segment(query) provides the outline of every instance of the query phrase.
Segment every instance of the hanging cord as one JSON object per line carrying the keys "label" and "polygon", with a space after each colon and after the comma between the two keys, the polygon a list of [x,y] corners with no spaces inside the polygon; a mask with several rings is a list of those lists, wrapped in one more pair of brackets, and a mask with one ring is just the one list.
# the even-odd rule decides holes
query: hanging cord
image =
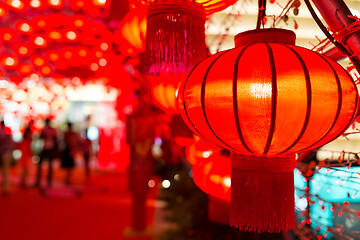
{"label": "hanging cord", "polygon": [[327,29],[318,17],[313,8],[309,0],[304,0],[306,5],[312,16],[315,21],[319,27],[328,39],[339,49],[347,55],[352,62],[358,72],[360,73],[360,65],[357,58],[351,55],[353,54],[345,48],[342,44],[334,40],[336,39],[331,35]]}
{"label": "hanging cord", "polygon": [[263,25],[263,21],[266,15],[266,0],[259,0],[258,3],[258,17],[257,22],[256,29],[260,29],[260,26]]}

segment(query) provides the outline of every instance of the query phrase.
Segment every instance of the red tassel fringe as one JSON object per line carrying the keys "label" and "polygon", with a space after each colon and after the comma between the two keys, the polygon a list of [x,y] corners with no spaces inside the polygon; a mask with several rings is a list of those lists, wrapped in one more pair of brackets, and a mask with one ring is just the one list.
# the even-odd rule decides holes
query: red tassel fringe
{"label": "red tassel fringe", "polygon": [[227,225],[229,224],[229,216],[230,202],[219,198],[215,197],[209,195],[208,204],[208,218],[209,220],[220,224]]}
{"label": "red tassel fringe", "polygon": [[207,52],[205,42],[205,20],[204,9],[189,1],[167,1],[166,4],[159,2],[154,3],[150,8],[149,13],[147,27],[146,48],[145,52],[147,69],[150,74],[158,75],[161,73],[175,73],[189,72],[194,66],[198,62],[207,56]]}
{"label": "red tassel fringe", "polygon": [[273,173],[263,172],[259,172],[248,170],[241,170],[232,168],[231,202],[230,221],[230,225],[246,231],[269,232],[273,232],[286,231],[295,227],[294,186],[294,179],[293,172]]}

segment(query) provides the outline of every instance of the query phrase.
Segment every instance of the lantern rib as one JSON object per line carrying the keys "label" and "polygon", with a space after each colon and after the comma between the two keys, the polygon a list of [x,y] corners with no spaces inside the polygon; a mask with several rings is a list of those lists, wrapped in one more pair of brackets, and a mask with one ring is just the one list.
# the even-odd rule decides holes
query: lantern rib
{"label": "lantern rib", "polygon": [[185,101],[185,90],[186,84],[189,78],[195,69],[202,61],[200,61],[200,62],[196,64],[192,70],[191,70],[184,83],[183,88],[184,89],[183,92],[183,102],[184,112],[189,122],[193,128],[198,134],[200,136],[205,139],[206,139],[195,126],[191,120],[188,114]]}
{"label": "lantern rib", "polygon": [[277,79],[275,63],[274,55],[272,50],[270,44],[267,43],[266,46],[268,51],[270,64],[272,77],[272,94],[271,109],[272,107],[271,117],[270,128],[268,137],[265,148],[263,154],[267,154],[270,148],[274,133],[275,129],[276,118],[277,106]]}
{"label": "lantern rib", "polygon": [[212,67],[218,59],[226,53],[228,52],[226,51],[225,51],[214,59],[209,66],[206,71],[202,82],[201,91],[201,103],[204,117],[209,129],[218,140],[225,145],[235,151],[237,151],[237,150],[229,145],[219,138],[210,125],[210,124],[206,115],[205,106],[205,91],[207,79],[209,73]]}
{"label": "lantern rib", "polygon": [[298,53],[292,48],[286,45],[282,45],[284,46],[293,52],[298,59],[302,66],[304,72],[306,84],[307,94],[307,106],[306,115],[303,127],[299,135],[293,143],[283,151],[278,154],[282,154],[286,152],[296,145],[300,140],[303,136],[306,130],[310,119],[311,107],[312,95],[311,88],[311,84],[310,79],[309,72],[304,61]]}
{"label": "lantern rib", "polygon": [[341,111],[342,101],[342,90],[341,83],[339,77],[334,68],[327,59],[322,56],[319,53],[318,55],[329,65],[333,72],[335,77],[338,89],[338,102],[336,115],[334,119],[333,123],[329,129],[320,139],[310,146],[305,149],[310,148],[311,148],[317,144],[325,138],[331,131],[334,127],[336,123]]}
{"label": "lantern rib", "polygon": [[240,123],[238,111],[239,111],[238,106],[237,91],[237,87],[238,71],[239,63],[240,59],[244,52],[250,45],[247,45],[242,49],[236,59],[234,64],[233,83],[233,98],[234,114],[235,122],[238,135],[240,140],[242,144],[248,152],[253,153],[250,149],[245,142],[245,140],[242,133]]}

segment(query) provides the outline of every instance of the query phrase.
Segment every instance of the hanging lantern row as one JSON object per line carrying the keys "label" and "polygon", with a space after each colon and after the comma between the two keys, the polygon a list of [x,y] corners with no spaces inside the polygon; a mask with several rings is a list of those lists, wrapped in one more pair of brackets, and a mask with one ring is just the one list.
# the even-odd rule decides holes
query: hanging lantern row
{"label": "hanging lantern row", "polygon": [[74,11],[83,11],[93,17],[98,17],[101,10],[110,6],[110,0],[25,0],[5,0],[5,2],[0,2],[0,17],[4,17],[11,11],[19,13],[23,12],[27,10],[43,10],[47,8],[56,10],[60,10],[68,6]]}
{"label": "hanging lantern row", "polygon": [[[34,14],[28,12],[29,14],[12,13],[17,15],[16,21],[12,21],[11,16],[2,18],[4,27],[0,27],[0,42],[3,46],[0,52],[0,67],[6,78],[21,77],[29,77],[35,73],[44,76],[50,76],[57,74],[73,77],[87,78],[92,76],[99,75],[99,71],[106,67],[111,63],[117,64],[113,61],[117,53],[113,43],[114,35],[113,30],[100,19],[94,19],[88,16],[80,14],[75,14],[69,17],[63,13],[56,13],[52,12],[48,15]],[[50,12],[42,11],[46,14]]]}

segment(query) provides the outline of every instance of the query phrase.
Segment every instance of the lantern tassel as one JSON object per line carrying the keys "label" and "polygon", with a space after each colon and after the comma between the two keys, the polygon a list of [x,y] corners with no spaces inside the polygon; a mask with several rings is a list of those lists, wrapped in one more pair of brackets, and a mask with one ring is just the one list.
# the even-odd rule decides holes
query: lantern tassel
{"label": "lantern tassel", "polygon": [[[230,225],[238,228],[241,230],[263,232],[274,232],[287,231],[295,227],[294,185],[293,165],[295,161],[288,161],[288,157],[286,161],[280,161],[282,165],[280,169],[276,169],[279,163],[273,159],[269,161],[269,158],[258,160],[257,157],[245,157],[246,159],[234,164],[234,158],[232,158],[232,175],[230,221]],[[243,163],[250,158],[254,158],[256,163],[252,164],[254,161]],[[258,162],[263,162],[264,166],[258,166]],[[268,164],[273,163],[274,165]]]}
{"label": "lantern tassel", "polygon": [[190,1],[170,1],[166,2],[157,2],[150,6],[149,11],[147,29],[146,48],[145,52],[147,69],[150,74],[158,75],[161,73],[175,73],[189,72],[197,62],[201,60],[207,56],[205,41],[204,27],[205,21],[205,12],[201,5]]}

